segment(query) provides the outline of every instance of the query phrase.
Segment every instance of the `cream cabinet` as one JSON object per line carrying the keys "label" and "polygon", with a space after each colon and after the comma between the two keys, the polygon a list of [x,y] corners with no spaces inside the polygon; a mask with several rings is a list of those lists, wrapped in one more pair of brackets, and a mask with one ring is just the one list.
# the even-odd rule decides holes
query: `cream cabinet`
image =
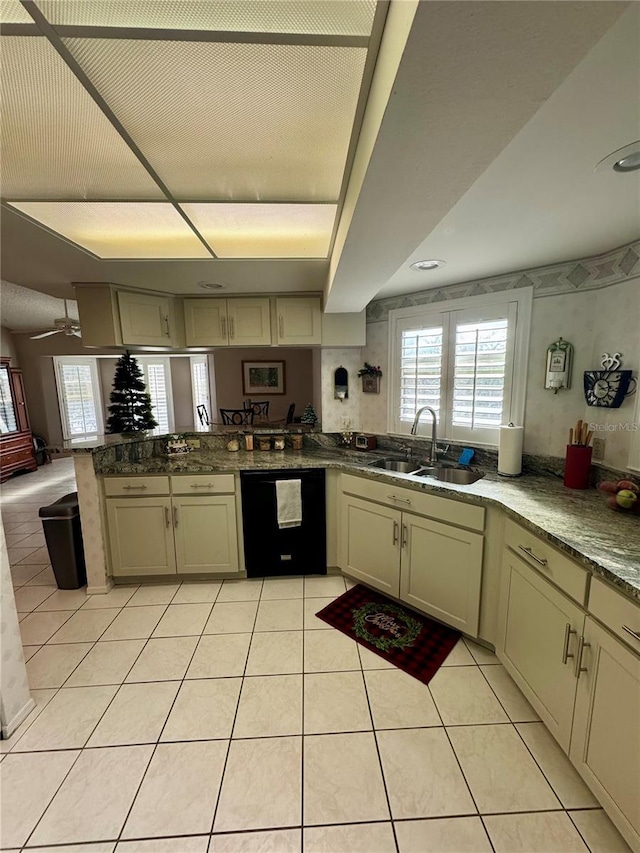
{"label": "cream cabinet", "polygon": [[191,497],[174,496],[172,502],[177,572],[187,574],[210,573],[233,573],[238,571],[238,553],[235,502],[235,498],[229,494],[225,496]]}
{"label": "cream cabinet", "polygon": [[171,501],[169,497],[138,497],[134,498],[111,498],[106,501],[112,572],[114,576],[131,576],[176,574],[176,566]]}
{"label": "cream cabinet", "polygon": [[186,346],[267,346],[271,344],[270,310],[269,297],[259,298],[218,299],[214,298],[184,299]]}
{"label": "cream cabinet", "polygon": [[570,753],[571,760],[632,848],[640,851],[640,657],[611,635],[588,616],[576,666],[578,681],[574,722]]}
{"label": "cream cabinet", "polygon": [[349,495],[343,495],[341,517],[343,528],[343,544],[342,568],[346,573],[383,592],[396,598],[399,596],[400,580],[399,538],[400,534],[401,514],[398,510],[383,506]]}
{"label": "cream cabinet", "polygon": [[172,326],[172,311],[170,298],[129,291],[118,291],[117,295],[122,339],[122,343],[126,345],[172,346],[175,344]]}
{"label": "cream cabinet", "polygon": [[310,345],[322,343],[322,316],[319,297],[284,297],[275,299],[276,331],[277,336],[276,342],[281,345]]}

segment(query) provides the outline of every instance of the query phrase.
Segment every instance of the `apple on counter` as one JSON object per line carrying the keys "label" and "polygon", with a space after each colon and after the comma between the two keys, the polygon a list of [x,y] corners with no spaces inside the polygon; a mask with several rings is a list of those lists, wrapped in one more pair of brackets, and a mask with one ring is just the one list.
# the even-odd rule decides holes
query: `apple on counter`
{"label": "apple on counter", "polygon": [[609,507],[617,511],[630,511],[640,515],[640,487],[630,480],[627,479],[616,482],[610,481],[603,481],[598,485],[598,489],[609,494],[606,502]]}

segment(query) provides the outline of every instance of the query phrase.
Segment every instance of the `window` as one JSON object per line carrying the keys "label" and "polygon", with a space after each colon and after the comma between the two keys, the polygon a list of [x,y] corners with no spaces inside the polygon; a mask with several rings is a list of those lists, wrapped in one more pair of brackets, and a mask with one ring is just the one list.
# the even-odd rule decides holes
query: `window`
{"label": "window", "polygon": [[[201,356],[191,356],[190,360],[192,384],[192,393],[194,416],[194,422],[196,431],[206,431],[208,428],[207,420],[211,420],[211,412],[209,382],[208,358],[205,354]],[[204,407],[203,418],[204,422],[202,422],[197,408],[202,406]]]}
{"label": "window", "polygon": [[175,430],[170,365],[170,360],[166,357],[144,357],[136,356],[144,375],[145,384],[150,395],[153,409],[153,416],[159,425],[152,431],[156,434],[171,433]]}
{"label": "window", "polygon": [[496,445],[498,441],[498,429],[501,424],[512,422],[522,423],[524,415],[524,391],[532,292],[528,288],[508,295],[482,296],[446,303],[447,311],[415,307],[390,311],[390,357],[389,432],[404,434],[410,433],[416,411],[423,406],[430,406],[437,414],[440,435],[454,441],[473,440],[477,442]]}
{"label": "window", "polygon": [[54,357],[54,364],[63,435],[66,440],[81,438],[103,432],[102,406],[96,359],[88,357],[62,357]]}

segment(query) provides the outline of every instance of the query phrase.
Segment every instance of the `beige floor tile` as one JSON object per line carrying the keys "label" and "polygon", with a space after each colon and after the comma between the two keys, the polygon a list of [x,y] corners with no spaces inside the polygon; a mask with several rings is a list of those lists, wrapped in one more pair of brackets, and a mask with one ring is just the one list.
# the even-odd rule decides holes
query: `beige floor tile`
{"label": "beige floor tile", "polygon": [[365,823],[336,826],[312,827],[303,830],[304,853],[351,853],[396,853],[396,849],[391,822],[370,824]]}
{"label": "beige floor tile", "polygon": [[[182,679],[185,675],[198,642],[198,637],[178,637],[176,638],[159,638],[149,640],[125,680],[129,683]],[[101,643],[106,646],[112,643]]]}
{"label": "beige floor tile", "polygon": [[460,638],[450,653],[441,665],[444,666],[457,666],[476,665],[476,662],[462,638]]}
{"label": "beige floor tile", "polygon": [[305,734],[334,733],[372,730],[372,723],[362,673],[358,671],[348,672],[311,673],[304,676],[304,722]]}
{"label": "beige floor tile", "polygon": [[141,606],[168,605],[179,590],[179,584],[154,584],[142,585],[127,602],[126,606]]}
{"label": "beige floor tile", "polygon": [[201,637],[186,675],[186,679],[229,677],[234,676],[243,676],[252,635],[248,633],[240,634],[226,634],[206,636]]}
{"label": "beige floor tile", "polygon": [[44,571],[43,567],[39,565],[11,565],[11,575],[14,586],[20,586],[27,585]]}
{"label": "beige floor tile", "polygon": [[631,849],[602,809],[593,809],[578,811],[570,811],[569,815],[588,847],[591,853],[631,853]]}
{"label": "beige floor tile", "polygon": [[445,725],[461,725],[508,722],[509,718],[500,704],[480,671],[477,667],[441,667],[436,673],[429,683],[429,688]]}
{"label": "beige floor tile", "polygon": [[24,844],[52,798],[79,755],[77,751],[50,752],[6,755],[0,765],[0,775],[2,794],[0,801],[0,844],[3,849],[15,847],[19,848]]}
{"label": "beige floor tile", "polygon": [[492,664],[499,664],[500,662],[494,653],[482,645],[464,637],[464,642],[469,650],[475,661],[479,664],[491,665]]}
{"label": "beige floor tile", "polygon": [[209,853],[301,853],[301,830],[297,829],[279,830],[215,835],[211,836],[211,844],[209,848]]}
{"label": "beige floor tile", "polygon": [[302,745],[300,737],[282,737],[231,741],[220,797],[214,824],[214,832],[241,830],[299,826],[301,822],[302,771],[301,767]]}
{"label": "beige floor tile", "polygon": [[207,853],[209,838],[208,834],[188,837],[183,836],[171,838],[163,838],[119,842],[115,849],[115,853]]}
{"label": "beige floor tile", "polygon": [[203,634],[245,633],[253,631],[258,605],[258,601],[223,602],[214,604],[213,609],[204,629]]}
{"label": "beige floor tile", "polygon": [[6,544],[8,548],[13,548],[19,545],[20,542],[24,542],[32,535],[27,532],[11,532],[7,529],[8,525],[5,529],[5,538]]}
{"label": "beige floor tile", "polygon": [[33,611],[37,607],[47,598],[53,593],[53,588],[45,586],[23,586],[15,592],[15,600],[17,612],[21,613]]}
{"label": "beige floor tile", "polygon": [[292,599],[303,598],[304,592],[304,578],[265,578],[262,590],[261,600]]}
{"label": "beige floor tile", "polygon": [[448,728],[448,733],[480,812],[484,814],[551,809],[559,808],[559,802],[512,725],[480,725]]}
{"label": "beige floor tile", "polygon": [[118,609],[85,611],[81,609],[75,612],[49,640],[49,644],[84,642],[94,642],[98,640],[120,612]]}
{"label": "beige floor tile", "polygon": [[261,600],[259,604],[255,626],[254,630],[258,632],[303,630],[303,599],[290,599],[288,600]]}
{"label": "beige floor tile", "polygon": [[131,668],[144,646],[145,640],[129,640],[107,643],[96,643],[89,653],[64,685],[70,687],[113,684],[120,685]]}
{"label": "beige floor tile", "polygon": [[60,611],[77,609],[87,603],[86,587],[76,590],[57,590],[40,605],[38,607],[36,612],[49,611]]}
{"label": "beige floor tile", "polygon": [[486,816],[484,822],[496,853],[587,853],[588,849],[565,812],[541,812],[525,814],[506,814]]}
{"label": "beige floor tile", "polygon": [[38,853],[113,853],[115,846],[114,842],[100,842],[96,843],[84,844],[77,845],[51,846],[40,847],[36,848]]}
{"label": "beige floor tile", "polygon": [[597,801],[571,764],[569,760],[542,722],[536,723],[523,723],[515,726],[563,805],[567,809],[575,809],[590,808],[598,805]]}
{"label": "beige floor tile", "polygon": [[427,728],[381,731],[376,734],[393,818],[415,818],[475,814],[476,809],[444,729],[440,728]]}
{"label": "beige floor tile", "polygon": [[0,740],[0,755],[12,751],[15,747],[17,752],[17,745],[20,739],[35,721],[58,691],[58,688],[36,689],[31,688],[31,697],[36,702],[35,706],[21,724],[13,733],[10,738]]}
{"label": "beige floor tile", "polygon": [[102,641],[138,639],[149,639],[166,609],[166,605],[146,606],[142,605],[134,608],[123,607],[115,619],[101,638]]}
{"label": "beige floor tile", "polygon": [[221,678],[219,679],[202,679],[183,682],[161,736],[161,741],[182,741],[230,738],[242,682],[242,678]]}
{"label": "beige floor tile", "polygon": [[303,631],[293,631],[291,632],[277,632],[253,634],[246,670],[246,675],[268,675],[298,673],[302,673],[303,653]]}
{"label": "beige floor tile", "polygon": [[256,601],[260,599],[263,582],[262,578],[253,578],[255,579],[225,580],[216,600],[217,603],[223,602],[246,601]]}
{"label": "beige floor tile", "polygon": [[86,603],[83,606],[82,610],[95,609],[107,609],[124,607],[131,598],[138,588],[138,585],[132,586],[115,586],[110,591],[105,594],[100,594],[88,595]]}
{"label": "beige floor tile", "polygon": [[73,609],[68,611],[38,612],[34,612],[27,615],[20,621],[20,631],[23,644],[28,645],[43,645],[69,620],[74,613]]}
{"label": "beige floor tile", "polygon": [[379,669],[395,669],[396,667],[386,659],[366,648],[360,644],[357,644],[357,648],[361,663],[361,666],[364,671]]}
{"label": "beige floor tile", "polygon": [[46,543],[42,530],[28,535],[25,539],[24,536],[21,541],[21,547],[25,548],[28,547],[38,549],[45,547]]}
{"label": "beige floor tile", "polygon": [[389,812],[373,732],[304,736],[304,824],[328,824],[388,820]]}
{"label": "beige floor tile", "polygon": [[84,750],[52,801],[29,841],[35,845],[77,843],[92,840],[98,841],[116,838],[121,829],[153,751],[151,745]]}
{"label": "beige floor tile", "polygon": [[396,822],[395,827],[399,853],[425,853],[430,850],[436,853],[492,853],[492,848],[481,820],[477,817],[459,817],[455,818],[441,818],[429,820],[403,821]]}
{"label": "beige floor tile", "polygon": [[250,738],[283,735],[298,735],[302,733],[302,675],[276,675],[247,677],[243,681],[239,704],[233,732],[233,738]]}
{"label": "beige floor tile", "polygon": [[152,637],[200,636],[213,606],[209,603],[192,603],[194,604],[169,605],[153,633]]}
{"label": "beige floor tile", "polygon": [[216,581],[209,582],[184,582],[172,600],[172,605],[181,604],[204,603],[214,603],[222,586],[222,582]]}
{"label": "beige floor tile", "polygon": [[[35,564],[43,566],[51,563],[48,551],[46,547],[40,547],[23,557],[20,561],[21,564]],[[24,548],[21,550],[30,550]]]}
{"label": "beige floor tile", "polygon": [[[11,566],[16,566],[32,554],[39,549],[32,547],[20,547],[19,545],[9,546],[7,550],[9,562]],[[46,562],[49,562],[48,558]]]}
{"label": "beige floor tile", "polygon": [[26,645],[22,647],[25,659],[25,662],[31,659],[37,652],[43,646],[39,645]]}
{"label": "beige floor tile", "polygon": [[163,682],[126,684],[121,686],[117,694],[89,740],[87,747],[131,745],[151,743],[157,742],[179,688],[179,681],[165,681]]}
{"label": "beige floor tile", "polygon": [[33,689],[61,687],[67,679],[93,647],[89,642],[84,644],[76,644],[49,646],[43,646],[26,664],[29,685]]}
{"label": "beige floor tile", "polygon": [[346,590],[345,579],[340,575],[329,575],[317,577],[309,576],[304,578],[304,594],[305,598],[316,597],[330,597],[335,598],[343,594]]}
{"label": "beige floor tile", "polygon": [[52,586],[54,589],[57,588],[57,583],[51,566],[47,566],[33,576],[26,582],[26,586]]}
{"label": "beige floor tile", "polygon": [[480,668],[512,722],[530,722],[539,720],[539,716],[531,706],[503,666],[485,665]]}
{"label": "beige floor tile", "polygon": [[304,672],[321,672],[338,671],[361,670],[356,641],[335,629],[330,632],[323,632],[313,631],[305,632],[304,643]]}
{"label": "beige floor tile", "polygon": [[22,752],[26,751],[68,749],[75,749],[83,747],[117,691],[116,686],[101,686],[59,690],[17,743],[13,750]]}
{"label": "beige floor tile", "polygon": [[378,729],[439,726],[442,722],[427,686],[401,670],[396,668],[367,671],[364,675],[375,728]]}
{"label": "beige floor tile", "polygon": [[227,750],[227,741],[206,741],[208,742],[159,744],[153,756],[122,833],[122,839],[204,833],[210,832]]}
{"label": "beige floor tile", "polygon": [[326,606],[331,603],[335,598],[312,598],[304,599],[304,626],[305,630],[334,630],[328,623],[318,618],[315,614],[321,611]]}

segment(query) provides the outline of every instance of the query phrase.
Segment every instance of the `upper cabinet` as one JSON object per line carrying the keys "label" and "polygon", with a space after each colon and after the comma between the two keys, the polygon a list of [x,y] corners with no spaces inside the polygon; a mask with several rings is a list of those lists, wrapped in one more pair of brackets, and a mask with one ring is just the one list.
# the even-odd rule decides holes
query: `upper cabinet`
{"label": "upper cabinet", "polygon": [[170,298],[127,291],[118,291],[117,295],[123,345],[128,345],[175,346],[172,325]]}
{"label": "upper cabinet", "polygon": [[276,342],[281,345],[313,345],[322,343],[322,316],[319,297],[288,297],[275,299],[276,327]]}
{"label": "upper cabinet", "polygon": [[214,298],[184,299],[186,346],[267,346],[271,344],[269,297],[259,298],[218,299]]}

